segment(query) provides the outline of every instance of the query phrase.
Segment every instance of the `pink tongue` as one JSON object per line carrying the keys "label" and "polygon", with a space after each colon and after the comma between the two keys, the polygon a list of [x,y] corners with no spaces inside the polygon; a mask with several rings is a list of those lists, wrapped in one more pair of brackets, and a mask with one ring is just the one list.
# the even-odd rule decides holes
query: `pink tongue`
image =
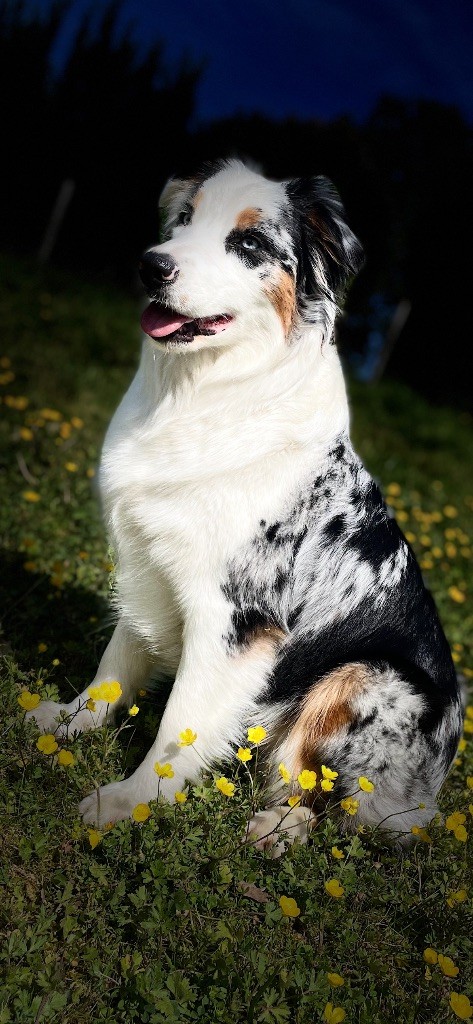
{"label": "pink tongue", "polygon": [[192,322],[191,318],[182,316],[171,310],[167,310],[161,307],[156,303],[152,302],[146,309],[141,318],[141,326],[144,332],[153,338],[166,336],[178,330],[183,324]]}

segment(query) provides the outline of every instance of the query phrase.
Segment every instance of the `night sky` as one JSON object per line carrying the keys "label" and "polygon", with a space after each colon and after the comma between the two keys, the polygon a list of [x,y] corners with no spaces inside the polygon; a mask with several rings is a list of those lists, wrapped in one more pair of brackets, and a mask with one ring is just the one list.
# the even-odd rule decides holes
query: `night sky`
{"label": "night sky", "polygon": [[[473,122],[473,6],[469,0],[384,0],[275,0],[241,0],[234,4],[216,0],[123,0],[118,23],[119,32],[132,36],[140,53],[153,41],[164,40],[166,60],[174,67],[185,55],[206,63],[197,94],[196,124],[241,112],[260,112],[277,119],[292,116],[329,120],[346,113],[361,121],[369,115],[379,96],[387,93],[406,98],[429,98],[458,106],[469,122]],[[85,16],[92,30],[109,0],[69,0],[64,5],[64,18],[52,52],[52,67],[59,73],[72,46],[77,29]],[[51,0],[29,0],[29,9],[49,10]]]}

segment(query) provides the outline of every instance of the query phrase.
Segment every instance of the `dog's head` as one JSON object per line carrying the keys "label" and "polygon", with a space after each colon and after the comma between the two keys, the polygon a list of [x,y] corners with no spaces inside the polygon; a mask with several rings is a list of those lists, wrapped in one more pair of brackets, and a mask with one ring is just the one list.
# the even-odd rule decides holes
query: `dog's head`
{"label": "dog's head", "polygon": [[141,318],[144,331],[158,343],[177,349],[232,345],[244,338],[261,336],[283,345],[306,324],[317,324],[326,338],[331,336],[336,312],[347,282],[362,265],[362,247],[345,222],[343,206],[333,184],[324,177],[273,182],[238,160],[227,160],[208,166],[192,179],[169,179],[159,200],[165,220],[165,241],[145,252],[138,269],[151,302]]}

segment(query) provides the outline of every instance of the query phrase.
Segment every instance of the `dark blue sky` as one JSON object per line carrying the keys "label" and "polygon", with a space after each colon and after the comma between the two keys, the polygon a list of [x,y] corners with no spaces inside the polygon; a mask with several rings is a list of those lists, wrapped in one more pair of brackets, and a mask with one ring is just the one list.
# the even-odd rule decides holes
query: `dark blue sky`
{"label": "dark blue sky", "polygon": [[[277,118],[293,115],[303,118],[329,119],[346,113],[362,120],[369,114],[380,95],[390,93],[406,98],[430,98],[457,105],[469,121],[473,123],[473,5],[471,0],[314,0],[240,0],[231,4],[226,0],[122,0],[119,31],[132,35],[141,51],[150,43],[162,38],[169,63],[178,62],[185,54],[207,63],[197,93],[196,123],[244,111],[258,111]],[[53,59],[56,69],[65,61],[79,24],[85,16],[92,24],[108,5],[108,0],[67,0],[63,22],[54,48]],[[50,0],[29,0],[30,9],[49,9]]]}

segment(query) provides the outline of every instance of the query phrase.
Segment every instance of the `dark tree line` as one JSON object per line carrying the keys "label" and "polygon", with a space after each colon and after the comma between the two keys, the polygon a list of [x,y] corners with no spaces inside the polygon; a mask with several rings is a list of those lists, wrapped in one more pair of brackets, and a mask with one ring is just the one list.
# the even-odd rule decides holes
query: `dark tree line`
{"label": "dark tree line", "polygon": [[365,342],[373,294],[380,294],[389,305],[407,297],[413,308],[391,358],[388,369],[437,399],[466,403],[472,388],[467,368],[473,325],[470,242],[473,225],[473,134],[456,109],[433,102],[382,98],[368,121],[360,127],[347,118],[328,123],[287,120],[278,123],[258,115],[233,117],[190,134],[188,127],[193,112],[196,84],[204,70],[192,64],[169,70],[161,46],[155,45],[140,65],[129,41],[113,44],[117,4],[109,8],[93,38],[83,26],[63,76],[51,83],[47,58],[63,12],[58,6],[46,21],[27,23],[19,6],[0,6],[0,99],[5,146],[3,161],[5,210],[2,215],[0,244],[20,252],[36,252],[62,180],[72,177],[76,188],[54,251],[54,261],[80,270],[84,275],[133,282],[137,255],[158,237],[156,198],[169,173],[190,172],[203,160],[222,155],[246,155],[260,162],[268,175],[283,178],[298,174],[326,173],[337,184],[347,208],[349,220],[365,246],[368,264],[349,294],[347,326],[340,325],[342,338],[353,349]]}

